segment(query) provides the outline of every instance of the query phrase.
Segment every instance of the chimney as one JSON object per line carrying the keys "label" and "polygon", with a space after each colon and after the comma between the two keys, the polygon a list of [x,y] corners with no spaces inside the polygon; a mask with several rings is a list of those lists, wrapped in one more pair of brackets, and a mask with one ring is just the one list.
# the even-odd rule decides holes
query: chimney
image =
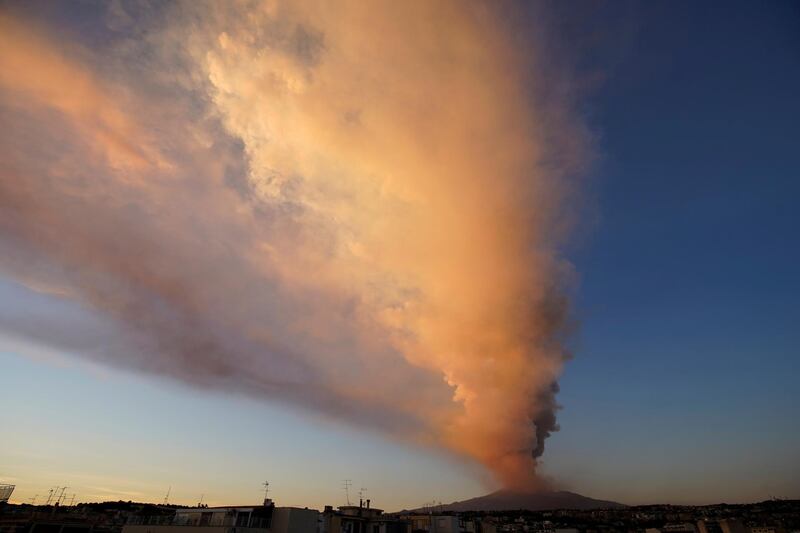
{"label": "chimney", "polygon": [[370,507],[370,499],[367,499],[366,502],[366,508],[369,509]]}

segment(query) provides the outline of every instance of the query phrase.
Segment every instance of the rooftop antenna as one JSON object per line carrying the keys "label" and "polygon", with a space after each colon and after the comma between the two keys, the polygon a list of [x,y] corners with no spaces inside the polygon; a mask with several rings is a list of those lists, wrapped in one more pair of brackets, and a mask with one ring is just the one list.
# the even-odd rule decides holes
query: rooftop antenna
{"label": "rooftop antenna", "polygon": [[267,504],[269,500],[268,496],[269,490],[269,483],[270,482],[266,481],[261,485],[264,487],[264,502],[265,506]]}
{"label": "rooftop antenna", "polygon": [[65,490],[70,487],[65,486],[61,488],[61,492],[58,498],[56,503],[60,506],[65,500]]}
{"label": "rooftop antenna", "polygon": [[171,491],[171,485],[170,485],[162,503],[162,505],[168,505],[169,498]]}
{"label": "rooftop antenna", "polygon": [[368,501],[366,497],[367,495],[367,490],[364,486],[359,489],[359,493],[360,505],[361,506],[365,505],[367,501]]}
{"label": "rooftop antenna", "polygon": [[198,507],[202,507],[203,500],[204,498],[204,494],[201,494],[200,501],[199,499]]}
{"label": "rooftop antenna", "polygon": [[352,505],[351,504],[349,497],[349,489],[353,482],[349,479],[345,479],[343,482],[343,488],[346,494],[346,501],[348,506]]}
{"label": "rooftop antenna", "polygon": [[69,505],[70,507],[73,506],[75,499],[76,495],[74,492],[71,496]]}
{"label": "rooftop antenna", "polygon": [[54,491],[54,488],[50,488],[49,490],[48,497],[46,501],[45,505],[50,505]]}
{"label": "rooftop antenna", "polygon": [[30,500],[30,504],[32,505],[35,505],[36,499],[38,498],[38,494],[34,495]]}

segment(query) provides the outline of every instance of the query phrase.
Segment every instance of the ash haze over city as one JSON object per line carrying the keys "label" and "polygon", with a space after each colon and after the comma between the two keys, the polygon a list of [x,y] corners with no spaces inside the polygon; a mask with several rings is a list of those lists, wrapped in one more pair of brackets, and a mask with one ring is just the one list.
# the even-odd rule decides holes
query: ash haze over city
{"label": "ash haze over city", "polygon": [[0,1],[0,484],[15,485],[11,503],[35,502],[57,486],[84,503],[117,500],[185,505],[260,504],[266,479],[276,503],[319,509],[365,495],[391,512],[483,496],[587,497],[630,505],[740,503],[800,496],[799,276],[800,109],[800,8],[796,2],[662,2],[286,1]]}

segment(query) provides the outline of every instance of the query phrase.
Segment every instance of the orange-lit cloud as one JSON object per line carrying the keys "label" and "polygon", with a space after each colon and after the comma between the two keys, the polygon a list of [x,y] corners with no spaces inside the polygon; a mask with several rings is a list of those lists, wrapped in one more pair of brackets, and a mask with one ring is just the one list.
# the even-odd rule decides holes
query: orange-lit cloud
{"label": "orange-lit cloud", "polygon": [[[567,311],[564,289],[570,267],[557,256],[569,190],[566,177],[584,162],[582,132],[564,105],[536,100],[525,76],[536,50],[518,51],[489,7],[460,3],[260,2],[177,5],[134,46],[71,54],[8,15],[0,19],[0,85],[3,116],[21,135],[3,134],[0,150],[0,269],[25,283],[76,299],[114,319],[120,341],[90,353],[112,363],[164,374],[189,382],[260,395],[375,429],[393,437],[447,449],[485,465],[504,485],[535,485],[535,461],[555,423],[556,381],[565,358],[562,342]],[[69,342],[66,333],[47,342]]]}
{"label": "orange-lit cloud", "polygon": [[[63,115],[80,128],[80,132],[93,148],[106,156],[109,165],[116,168],[125,167],[137,170],[149,164],[156,164],[160,162],[142,131],[138,131],[133,121],[123,113],[114,100],[114,95],[108,92],[88,68],[68,58],[62,48],[31,32],[31,28],[27,27],[6,14],[0,12],[0,88],[8,92],[8,101],[27,106],[45,106]],[[118,91],[116,97],[122,97],[124,92]]]}

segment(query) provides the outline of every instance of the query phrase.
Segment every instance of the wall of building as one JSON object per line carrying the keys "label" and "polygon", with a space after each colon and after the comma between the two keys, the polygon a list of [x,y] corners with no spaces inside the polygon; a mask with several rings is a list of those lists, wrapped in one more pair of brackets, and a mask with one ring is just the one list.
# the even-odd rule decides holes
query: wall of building
{"label": "wall of building", "polygon": [[[125,525],[121,533],[236,533],[236,528],[225,526],[189,526],[167,525]],[[247,533],[270,533],[270,529],[254,528],[246,528]]]}
{"label": "wall of building", "polygon": [[274,508],[272,519],[271,533],[318,533],[320,514],[317,510],[285,507]]}

